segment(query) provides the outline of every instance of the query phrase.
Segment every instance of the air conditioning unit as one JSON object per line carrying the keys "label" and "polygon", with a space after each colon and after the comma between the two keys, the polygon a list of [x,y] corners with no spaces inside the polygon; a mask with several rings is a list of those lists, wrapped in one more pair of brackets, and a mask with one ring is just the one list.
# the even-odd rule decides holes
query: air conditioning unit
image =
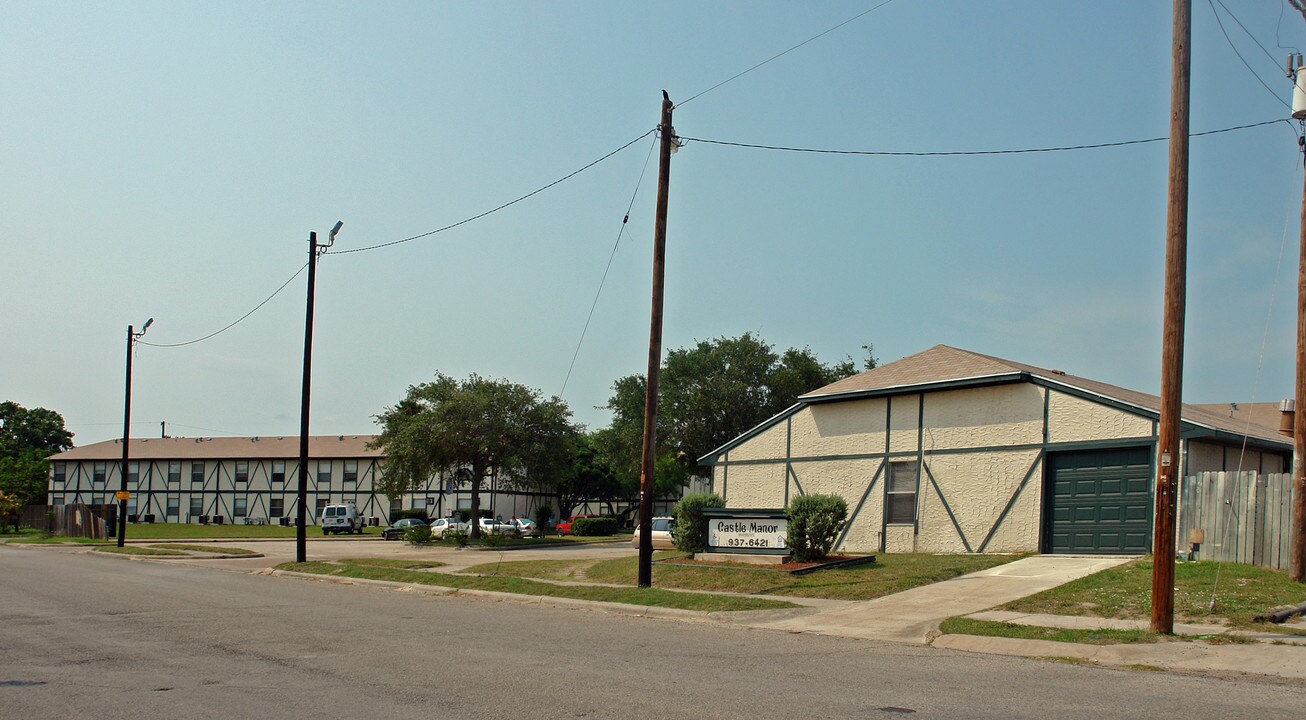
{"label": "air conditioning unit", "polygon": [[200,524],[208,524],[209,520],[208,516],[200,515],[198,518]]}
{"label": "air conditioning unit", "polygon": [[224,516],[212,516],[212,522],[216,524],[224,524]]}
{"label": "air conditioning unit", "polygon": [[127,515],[128,523],[138,523],[138,514],[132,513]]}
{"label": "air conditioning unit", "polygon": [[281,526],[287,526],[291,525],[291,519],[288,517],[282,517],[278,519]]}

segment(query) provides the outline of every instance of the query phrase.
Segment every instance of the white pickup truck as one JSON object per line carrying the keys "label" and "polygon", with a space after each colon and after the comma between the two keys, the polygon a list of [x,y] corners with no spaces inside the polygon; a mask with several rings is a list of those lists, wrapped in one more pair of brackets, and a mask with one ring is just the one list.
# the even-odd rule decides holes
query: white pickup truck
{"label": "white pickup truck", "polygon": [[351,533],[362,534],[365,520],[358,512],[354,503],[335,505],[329,505],[324,508],[321,519],[321,527],[324,535],[335,533]]}

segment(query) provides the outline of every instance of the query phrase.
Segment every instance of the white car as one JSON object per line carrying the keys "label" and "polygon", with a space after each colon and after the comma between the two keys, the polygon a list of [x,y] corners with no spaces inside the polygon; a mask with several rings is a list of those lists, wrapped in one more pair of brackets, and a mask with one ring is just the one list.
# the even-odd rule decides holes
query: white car
{"label": "white car", "polygon": [[532,520],[524,518],[515,518],[511,521],[516,527],[520,536],[525,537],[534,537],[539,536],[539,529],[537,523]]}
{"label": "white car", "polygon": [[430,528],[432,537],[439,538],[443,538],[446,532],[455,532],[470,533],[470,524],[459,521],[455,518],[439,518],[430,522]]}
{"label": "white car", "polygon": [[479,518],[480,530],[482,534],[514,535],[518,534],[518,528],[513,523],[492,518]]}

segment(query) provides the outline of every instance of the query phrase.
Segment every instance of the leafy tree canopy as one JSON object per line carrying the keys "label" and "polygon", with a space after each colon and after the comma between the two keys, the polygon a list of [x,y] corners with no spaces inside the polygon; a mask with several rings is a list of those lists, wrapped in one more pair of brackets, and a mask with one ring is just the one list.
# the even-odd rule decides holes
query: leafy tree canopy
{"label": "leafy tree canopy", "polygon": [[[663,481],[684,483],[694,471],[697,458],[793,404],[799,396],[856,372],[852,358],[833,364],[824,364],[808,349],[790,349],[778,354],[771,345],[749,332],[735,338],[722,337],[700,342],[692,347],[669,350],[662,367],[659,388],[657,475],[669,474],[673,467],[679,472]],[[598,435],[599,444],[623,482],[638,481],[646,385],[644,375],[632,375],[617,379],[606,407],[613,412],[612,426]],[[868,343],[863,367],[874,368],[877,362]]]}
{"label": "leafy tree canopy", "polygon": [[[480,486],[492,471],[506,484],[538,483],[562,475],[570,466],[578,429],[571,422],[571,412],[559,398],[542,399],[538,391],[509,381],[483,378],[474,374],[461,381],[438,372],[433,381],[410,387],[405,398],[376,417],[383,430],[370,446],[386,450],[384,475],[377,483],[377,490],[392,497],[423,487],[432,475],[467,469],[472,489],[472,517],[478,516]],[[473,524],[472,535],[479,536],[479,528]]]}
{"label": "leafy tree canopy", "polygon": [[64,420],[59,413],[43,408],[27,409],[11,401],[0,402],[0,490],[23,504],[45,504],[48,482],[48,457],[53,454],[71,448],[73,434],[64,427]]}

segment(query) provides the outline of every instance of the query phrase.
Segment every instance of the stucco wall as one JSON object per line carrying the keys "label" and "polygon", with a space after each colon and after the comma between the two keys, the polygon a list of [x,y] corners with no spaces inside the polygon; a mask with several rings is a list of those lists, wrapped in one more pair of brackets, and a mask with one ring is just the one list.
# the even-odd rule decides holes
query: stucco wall
{"label": "stucco wall", "polygon": [[779,508],[784,506],[785,470],[784,462],[752,465],[734,465],[730,466],[725,498],[727,507],[738,508]]}
{"label": "stucco wall", "polygon": [[912,525],[888,525],[885,530],[885,552],[892,553],[908,553],[916,551]]}
{"label": "stucco wall", "polygon": [[884,451],[887,399],[870,399],[810,405],[792,415],[792,455],[796,457],[875,453]]}
{"label": "stucco wall", "polygon": [[919,432],[920,394],[892,397],[891,408],[890,437],[890,449],[894,452],[909,451],[916,450],[919,445]]}
{"label": "stucco wall", "polygon": [[[1181,469],[1184,476],[1203,472],[1212,472],[1225,470],[1225,452],[1224,447],[1220,445],[1191,440],[1185,442],[1187,453],[1187,466]],[[1252,470],[1257,466],[1251,465]],[[1237,460],[1235,456],[1235,465]]]}
{"label": "stucco wall", "polygon": [[730,460],[736,460],[785,458],[787,432],[786,423],[782,420],[749,440],[730,450]]}
{"label": "stucco wall", "polygon": [[[798,483],[791,482],[790,498],[797,496],[799,484],[805,494],[833,494],[842,497],[848,504],[850,523],[844,542],[840,547],[845,550],[871,552],[878,550],[880,525],[883,503],[883,476],[878,477],[883,460],[871,459],[820,461],[795,463],[792,468]],[[857,506],[865,494],[866,498],[859,513]],[[867,490],[874,479],[875,485],[867,496]]]}
{"label": "stucco wall", "polygon": [[1051,389],[1049,398],[1048,417],[1049,442],[1069,442],[1139,437],[1150,437],[1152,433],[1152,420]]}
{"label": "stucco wall", "polygon": [[[922,478],[918,510],[920,533],[916,546],[923,552],[966,552],[966,548],[940,497],[941,493],[973,551],[977,551],[984,539],[994,527],[1003,509],[1032,467],[1036,476],[1031,476],[1022,494],[1031,492],[1030,485],[1041,479],[1037,450],[993,451],[926,456],[925,463],[939,487],[937,492],[926,476]],[[1039,507],[1036,503],[1018,502],[1007,515],[995,538],[1010,550],[1036,550],[1038,543]]]}
{"label": "stucco wall", "polygon": [[926,396],[924,407],[925,447],[927,452],[933,448],[957,448],[1040,443],[1042,439],[1043,412],[1043,396],[1041,388],[1028,383],[931,393]]}

